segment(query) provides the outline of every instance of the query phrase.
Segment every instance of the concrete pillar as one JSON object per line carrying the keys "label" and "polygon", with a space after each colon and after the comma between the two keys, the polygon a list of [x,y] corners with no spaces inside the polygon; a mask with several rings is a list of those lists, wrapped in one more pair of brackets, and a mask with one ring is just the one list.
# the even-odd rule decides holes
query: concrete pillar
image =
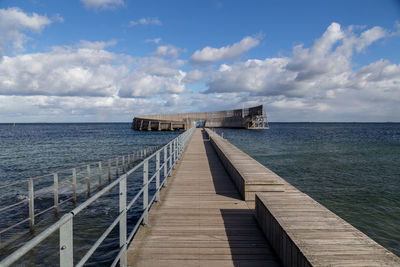
{"label": "concrete pillar", "polygon": [[171,131],[175,130],[173,129],[173,125],[171,121],[170,124],[170,131]]}
{"label": "concrete pillar", "polygon": [[151,122],[149,119],[148,124],[148,129],[146,130],[151,131],[152,130],[151,127]]}
{"label": "concrete pillar", "polygon": [[140,125],[139,129],[141,132],[143,124],[143,120],[142,119]]}
{"label": "concrete pillar", "polygon": [[158,125],[158,131],[161,131],[161,122],[159,120]]}

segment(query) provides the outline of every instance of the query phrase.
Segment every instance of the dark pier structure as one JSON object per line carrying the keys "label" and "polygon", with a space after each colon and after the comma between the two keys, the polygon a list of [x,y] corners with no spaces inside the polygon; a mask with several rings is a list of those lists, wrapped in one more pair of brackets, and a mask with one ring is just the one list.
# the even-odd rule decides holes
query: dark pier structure
{"label": "dark pier structure", "polygon": [[267,129],[268,125],[266,113],[263,105],[249,108],[211,112],[184,113],[172,114],[144,115],[133,118],[132,129],[137,130],[156,130],[160,131],[165,130],[169,131],[180,130],[186,130],[192,127],[196,122],[202,126],[210,128],[231,128],[254,129]]}

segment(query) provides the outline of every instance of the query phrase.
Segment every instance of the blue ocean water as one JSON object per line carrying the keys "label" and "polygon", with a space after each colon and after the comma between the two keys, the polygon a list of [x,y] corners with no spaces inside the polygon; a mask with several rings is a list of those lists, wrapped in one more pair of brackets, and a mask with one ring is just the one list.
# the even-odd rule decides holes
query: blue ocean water
{"label": "blue ocean water", "polygon": [[[271,123],[271,130],[251,130],[217,129],[231,142],[298,188],[312,197],[387,248],[400,256],[400,124],[390,123]],[[147,132],[131,131],[129,123],[83,124],[24,124],[16,125],[0,124],[0,185],[76,166],[127,154],[144,147],[163,144],[175,137],[179,133],[163,132]],[[109,205],[118,205],[107,200],[99,203],[93,208],[74,219],[74,229],[75,259],[81,257],[116,214]],[[95,254],[90,266],[109,264],[118,247],[118,231],[116,231]],[[25,259],[25,263],[45,265],[57,258],[57,251],[45,246]],[[141,181],[132,181],[131,188],[140,188]],[[9,251],[0,246],[0,257],[6,255]],[[133,224],[138,214],[131,214],[129,221]],[[117,192],[110,192],[112,200],[117,200]],[[57,244],[56,234],[51,241]],[[0,213],[0,218],[4,221],[5,215]],[[74,206],[65,206],[66,211]],[[46,202],[53,203],[50,197]],[[139,213],[140,208],[133,211]]]}
{"label": "blue ocean water", "polygon": [[[76,207],[69,199],[72,195],[72,174],[70,168],[84,165],[77,169],[77,181],[78,205],[87,199],[86,168],[85,164],[96,163],[91,165],[93,178],[91,184],[91,189],[94,193],[102,188],[98,183],[98,169],[96,165],[98,161],[103,161],[103,184],[107,185],[107,169],[105,160],[113,159],[112,168],[112,179],[116,179],[115,166],[115,157],[130,154],[144,148],[163,145],[177,136],[181,132],[164,132],[132,131],[129,123],[80,123],[76,124],[18,124],[14,126],[0,123],[0,232],[10,226],[28,217],[28,206],[26,202],[11,209],[1,211],[3,207],[22,201],[26,201],[28,197],[27,183],[5,188],[1,186],[66,169],[70,170],[58,172],[59,184],[59,201],[67,200],[60,207],[60,213],[56,216],[52,207],[54,204],[52,175],[34,181],[35,197],[35,232],[30,234],[28,221],[15,228],[4,233],[0,234],[0,258],[1,260],[34,236],[59,219],[62,215]],[[119,214],[119,190],[117,186],[75,217],[74,218],[74,257],[76,264]],[[53,266],[58,262],[58,232],[51,236],[19,261],[20,265]],[[99,266],[110,265],[118,252],[119,236],[117,226],[97,250],[86,265],[91,266]],[[141,168],[127,179],[128,199],[132,199],[142,186]],[[142,212],[143,200],[141,196],[128,213],[128,231],[132,230]],[[154,173],[155,158],[149,161],[149,177]],[[154,194],[155,182],[149,185],[150,199]],[[122,173],[120,157],[119,166],[120,175]],[[51,209],[40,215],[39,214],[47,209]]]}
{"label": "blue ocean water", "polygon": [[131,123],[67,123],[41,124],[16,124],[15,126],[8,124],[0,124],[0,185],[5,184],[23,179],[47,174],[58,170],[70,168],[92,162],[109,159],[118,156],[127,154],[142,148],[166,143],[179,134],[175,132],[145,132],[133,131],[130,129]]}
{"label": "blue ocean water", "polygon": [[400,123],[271,123],[271,128],[267,130],[241,130],[221,129],[216,132],[223,132],[225,137],[232,143],[292,184],[318,201],[363,232],[388,249],[400,256]]}

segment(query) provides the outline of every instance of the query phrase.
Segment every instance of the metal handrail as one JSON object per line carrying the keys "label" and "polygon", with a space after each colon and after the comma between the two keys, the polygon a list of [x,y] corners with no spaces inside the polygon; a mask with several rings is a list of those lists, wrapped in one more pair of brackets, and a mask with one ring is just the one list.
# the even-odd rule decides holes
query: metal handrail
{"label": "metal handrail", "polygon": [[[138,229],[140,224],[148,225],[148,213],[154,201],[159,201],[161,188],[167,183],[167,178],[175,167],[196,127],[193,127],[147,157],[136,166],[105,187],[69,213],[65,214],[62,218],[0,262],[0,267],[8,266],[14,263],[32,249],[34,248],[53,233],[59,230],[59,260],[62,267],[74,265],[73,250],[73,218],[99,198],[100,198],[119,184],[119,214],[116,218],[96,241],[94,245],[89,250],[80,260],[76,266],[82,266],[90,257],[102,242],[110,233],[118,223],[119,224],[120,240],[120,250],[112,265],[113,267],[119,262],[121,266],[127,266],[127,248],[134,235]],[[127,205],[127,177],[136,171],[143,166],[143,186]],[[142,214],[127,239],[127,212],[134,204],[141,194],[143,197],[143,207]],[[156,166],[154,175],[149,180],[149,160],[156,157]],[[152,199],[148,201],[149,191],[149,184],[156,178],[156,191]],[[164,161],[162,165],[160,163],[160,155],[163,151]],[[161,172],[163,170],[164,180],[160,181]]]}
{"label": "metal handrail", "polygon": [[[13,183],[0,186],[0,190],[6,188],[22,184],[27,183],[28,199],[14,203],[4,207],[0,208],[0,213],[2,213],[11,210],[17,206],[28,202],[29,216],[1,230],[0,231],[0,235],[20,225],[25,222],[29,221],[30,230],[33,231],[35,227],[35,218],[53,209],[58,213],[59,207],[71,200],[76,204],[77,196],[76,185],[80,182],[87,182],[87,195],[90,196],[91,190],[91,181],[90,166],[97,165],[99,171],[91,176],[98,176],[98,185],[101,186],[103,177],[102,163],[107,163],[107,171],[108,181],[111,182],[111,176],[112,161],[114,161],[115,174],[118,178],[120,172],[119,168],[122,168],[121,173],[124,173],[132,167],[137,160],[142,160],[146,155],[155,151],[160,146],[153,146],[136,151],[130,154],[120,156],[104,161],[93,162],[73,168],[59,170],[51,174],[47,174],[26,179]],[[49,191],[42,193],[36,193],[35,191],[34,182],[46,178],[50,178],[53,177],[53,189],[54,205],[39,212],[35,209],[35,199],[41,196],[50,194],[53,192]],[[59,184],[58,174],[62,173],[70,173],[72,177],[72,181],[67,184],[72,186],[73,196],[63,201],[58,201],[59,193],[59,185],[66,185],[65,181]],[[86,168],[86,176],[77,180],[77,170]],[[119,159],[121,159],[122,164],[119,166]],[[127,161],[124,160],[126,156]]]}

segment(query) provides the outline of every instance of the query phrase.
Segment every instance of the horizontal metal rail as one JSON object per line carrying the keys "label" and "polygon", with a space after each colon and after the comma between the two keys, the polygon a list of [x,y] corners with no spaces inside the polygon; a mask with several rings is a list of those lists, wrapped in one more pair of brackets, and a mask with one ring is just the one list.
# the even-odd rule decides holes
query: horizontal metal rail
{"label": "horizontal metal rail", "polygon": [[[104,170],[106,171],[108,182],[111,182],[112,173],[114,170],[116,178],[120,174],[125,173],[131,169],[138,160],[143,160],[145,156],[153,152],[160,147],[156,146],[152,146],[135,152],[104,161],[95,162],[73,168],[60,170],[54,173],[38,176],[9,184],[0,186],[0,190],[11,187],[26,184],[28,198],[24,200],[0,208],[0,213],[6,212],[16,208],[16,207],[25,203],[28,203],[29,216],[21,219],[21,220],[0,230],[0,235],[20,225],[25,222],[29,221],[30,230],[33,231],[35,227],[35,218],[53,209],[54,209],[57,215],[61,205],[66,204],[71,201],[75,204],[77,200],[77,183],[87,183],[86,195],[90,196],[92,190],[97,188],[93,188],[92,180],[95,176],[97,180],[97,186],[99,189],[102,185],[104,176],[102,165],[107,166]],[[49,196],[54,198],[54,204],[50,207],[40,211],[35,210],[35,199],[45,196]],[[66,186],[72,186],[72,196],[62,201],[59,201],[59,190]],[[38,191],[35,187],[35,182],[46,180],[48,185],[46,190],[42,188]],[[58,178],[59,174],[69,174],[73,179],[65,179],[61,183]],[[77,170],[86,175],[82,178],[77,178]],[[53,177],[57,175],[57,180]],[[118,164],[121,160],[122,164]],[[97,168],[96,172],[93,171]]]}
{"label": "horizontal metal rail", "polygon": [[[32,249],[34,248],[59,229],[59,258],[60,266],[74,266],[73,247],[73,218],[83,210],[115,187],[119,185],[119,207],[113,207],[119,210],[119,214],[96,241],[89,250],[79,261],[75,266],[83,266],[114,228],[119,224],[120,240],[120,251],[111,266],[115,266],[119,261],[120,266],[127,266],[127,248],[141,224],[148,224],[148,212],[154,202],[159,200],[159,192],[163,186],[167,183],[167,179],[172,170],[176,165],[193,133],[196,128],[193,127],[150,155],[144,154],[144,160],[122,175],[81,204],[70,212],[66,214],[58,221],[52,225],[0,262],[1,267],[9,266],[17,261]],[[143,185],[137,194],[129,201],[127,198],[127,178],[141,168],[143,169]],[[141,195],[143,198],[143,208],[141,216],[134,226],[132,231],[128,235],[127,230],[127,212],[139,198]],[[156,160],[155,172],[149,180],[149,161],[155,156]],[[154,196],[148,201],[149,191],[149,185],[156,179],[156,188]],[[160,156],[162,152],[164,156],[164,162],[160,165]],[[163,181],[160,181],[162,170],[164,175]]]}

